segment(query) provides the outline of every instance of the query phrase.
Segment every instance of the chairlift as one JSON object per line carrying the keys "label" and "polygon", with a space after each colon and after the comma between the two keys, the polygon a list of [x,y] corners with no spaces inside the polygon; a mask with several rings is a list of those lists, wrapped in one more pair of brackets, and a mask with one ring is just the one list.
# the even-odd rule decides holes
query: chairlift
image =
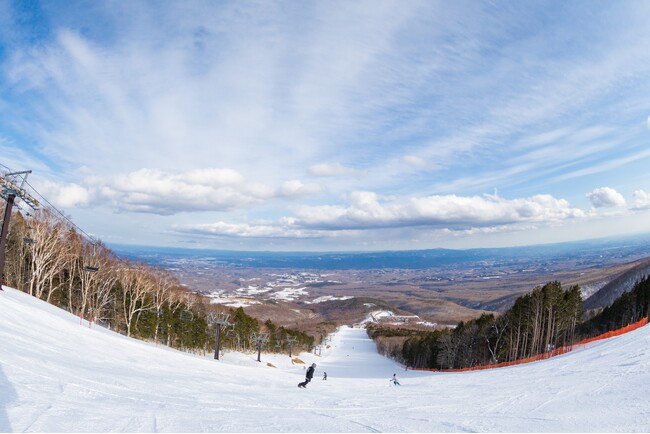
{"label": "chairlift", "polygon": [[210,312],[207,319],[207,322],[211,325],[228,326],[232,324],[229,322],[230,314],[222,312],[220,313]]}
{"label": "chairlift", "polygon": [[29,237],[24,237],[23,240],[24,243],[28,245],[32,245],[36,243],[35,240]]}
{"label": "chairlift", "polygon": [[180,319],[183,321],[191,321],[194,319],[194,315],[192,311],[188,310],[182,310],[180,314]]}
{"label": "chairlift", "polygon": [[81,268],[85,271],[92,272],[97,272],[99,271],[99,267],[89,266],[84,266]]}

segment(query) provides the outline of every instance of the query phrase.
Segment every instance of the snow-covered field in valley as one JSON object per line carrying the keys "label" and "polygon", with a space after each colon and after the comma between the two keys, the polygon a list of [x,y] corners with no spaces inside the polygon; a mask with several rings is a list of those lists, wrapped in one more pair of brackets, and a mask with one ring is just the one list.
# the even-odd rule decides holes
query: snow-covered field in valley
{"label": "snow-covered field in valley", "polygon": [[[262,355],[262,363],[256,362],[256,354],[225,353],[219,362],[209,355],[197,356],[134,340],[93,325],[91,329],[70,314],[11,288],[0,293],[0,431],[29,432],[336,432],[557,431],[650,431],[650,403],[647,388],[650,383],[650,327],[645,327],[626,335],[595,343],[588,348],[545,361],[494,370],[465,373],[439,373],[406,371],[378,354],[364,329],[340,328],[320,357],[306,352],[298,356],[308,364],[318,363],[314,379],[305,390],[295,387],[304,378],[305,366],[292,364],[288,355]],[[388,379],[397,372],[402,386],[390,386]],[[324,370],[328,375],[327,381],[321,380]]]}

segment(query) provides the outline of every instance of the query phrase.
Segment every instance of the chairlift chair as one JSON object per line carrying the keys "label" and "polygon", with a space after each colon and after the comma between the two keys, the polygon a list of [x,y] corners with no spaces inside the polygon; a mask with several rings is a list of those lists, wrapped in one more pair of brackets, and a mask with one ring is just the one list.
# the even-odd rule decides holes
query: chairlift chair
{"label": "chairlift chair", "polygon": [[194,315],[192,311],[187,310],[183,310],[180,314],[180,319],[183,321],[191,321],[194,319]]}

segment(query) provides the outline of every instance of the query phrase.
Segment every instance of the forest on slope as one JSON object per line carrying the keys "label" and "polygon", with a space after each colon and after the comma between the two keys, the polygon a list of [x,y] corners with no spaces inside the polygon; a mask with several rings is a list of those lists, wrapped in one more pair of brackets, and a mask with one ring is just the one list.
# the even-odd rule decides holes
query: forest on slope
{"label": "forest on slope", "polygon": [[574,285],[565,290],[559,282],[550,282],[517,299],[512,307],[500,315],[484,314],[476,319],[459,323],[456,328],[431,331],[414,330],[400,327],[372,326],[368,332],[377,344],[380,352],[409,367],[436,369],[459,369],[504,362],[511,362],[524,359],[573,344],[577,341],[626,326],[648,316],[650,304],[650,277],[643,277],[634,286],[632,290],[623,294],[610,306],[603,309],[588,320],[583,317],[583,305],[579,287]]}
{"label": "forest on slope", "polygon": [[[69,311],[75,315],[132,337],[158,342],[181,350],[206,352],[216,350],[214,320],[229,315],[228,325],[220,335],[220,347],[243,351],[261,349],[267,351],[287,351],[290,345],[300,349],[308,349],[314,345],[315,338],[302,331],[278,327],[269,320],[263,323],[248,315],[242,308],[232,309],[210,304],[204,297],[187,289],[167,270],[119,257],[101,242],[84,237],[68,222],[60,218],[51,209],[43,208],[32,215],[24,216],[17,211],[12,215],[7,243],[4,284],[15,288]],[[321,336],[331,332],[332,325],[324,324]]]}

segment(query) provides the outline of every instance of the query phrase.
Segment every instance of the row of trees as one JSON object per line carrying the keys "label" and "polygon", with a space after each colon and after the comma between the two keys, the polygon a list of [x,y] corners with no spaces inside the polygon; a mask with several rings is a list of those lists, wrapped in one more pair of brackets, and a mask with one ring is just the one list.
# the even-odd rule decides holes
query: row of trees
{"label": "row of trees", "polygon": [[579,328],[582,335],[588,337],[597,335],[626,326],[647,317],[650,310],[650,276],[645,276],[636,283],[632,290],[623,294],[609,306],[589,320],[583,323]]}
{"label": "row of trees", "polygon": [[[101,242],[92,242],[82,236],[68,223],[45,207],[28,218],[17,212],[12,217],[6,255],[5,278],[7,284],[69,311],[90,321],[104,325],[128,336],[159,342],[175,348],[191,351],[214,351],[214,331],[209,322],[210,315],[223,311],[222,307],[210,304],[201,296],[185,289],[171,273],[164,269],[119,258]],[[296,348],[308,348],[314,344],[314,338],[301,332],[277,327],[269,320],[263,325],[240,309],[229,310],[232,326],[222,334],[222,347],[246,351],[255,349],[254,335],[268,332],[272,344],[266,347],[272,351],[286,351],[288,335],[294,336]]]}
{"label": "row of trees", "polygon": [[371,329],[370,334],[377,343],[380,351],[411,367],[440,369],[453,368],[465,368],[486,364],[517,360],[538,354],[574,342],[577,325],[582,314],[582,301],[579,287],[573,286],[565,291],[559,282],[551,282],[541,287],[535,288],[531,293],[517,299],[512,307],[502,315],[484,314],[476,319],[459,323],[454,330],[439,330],[427,332],[398,331],[377,327]]}

